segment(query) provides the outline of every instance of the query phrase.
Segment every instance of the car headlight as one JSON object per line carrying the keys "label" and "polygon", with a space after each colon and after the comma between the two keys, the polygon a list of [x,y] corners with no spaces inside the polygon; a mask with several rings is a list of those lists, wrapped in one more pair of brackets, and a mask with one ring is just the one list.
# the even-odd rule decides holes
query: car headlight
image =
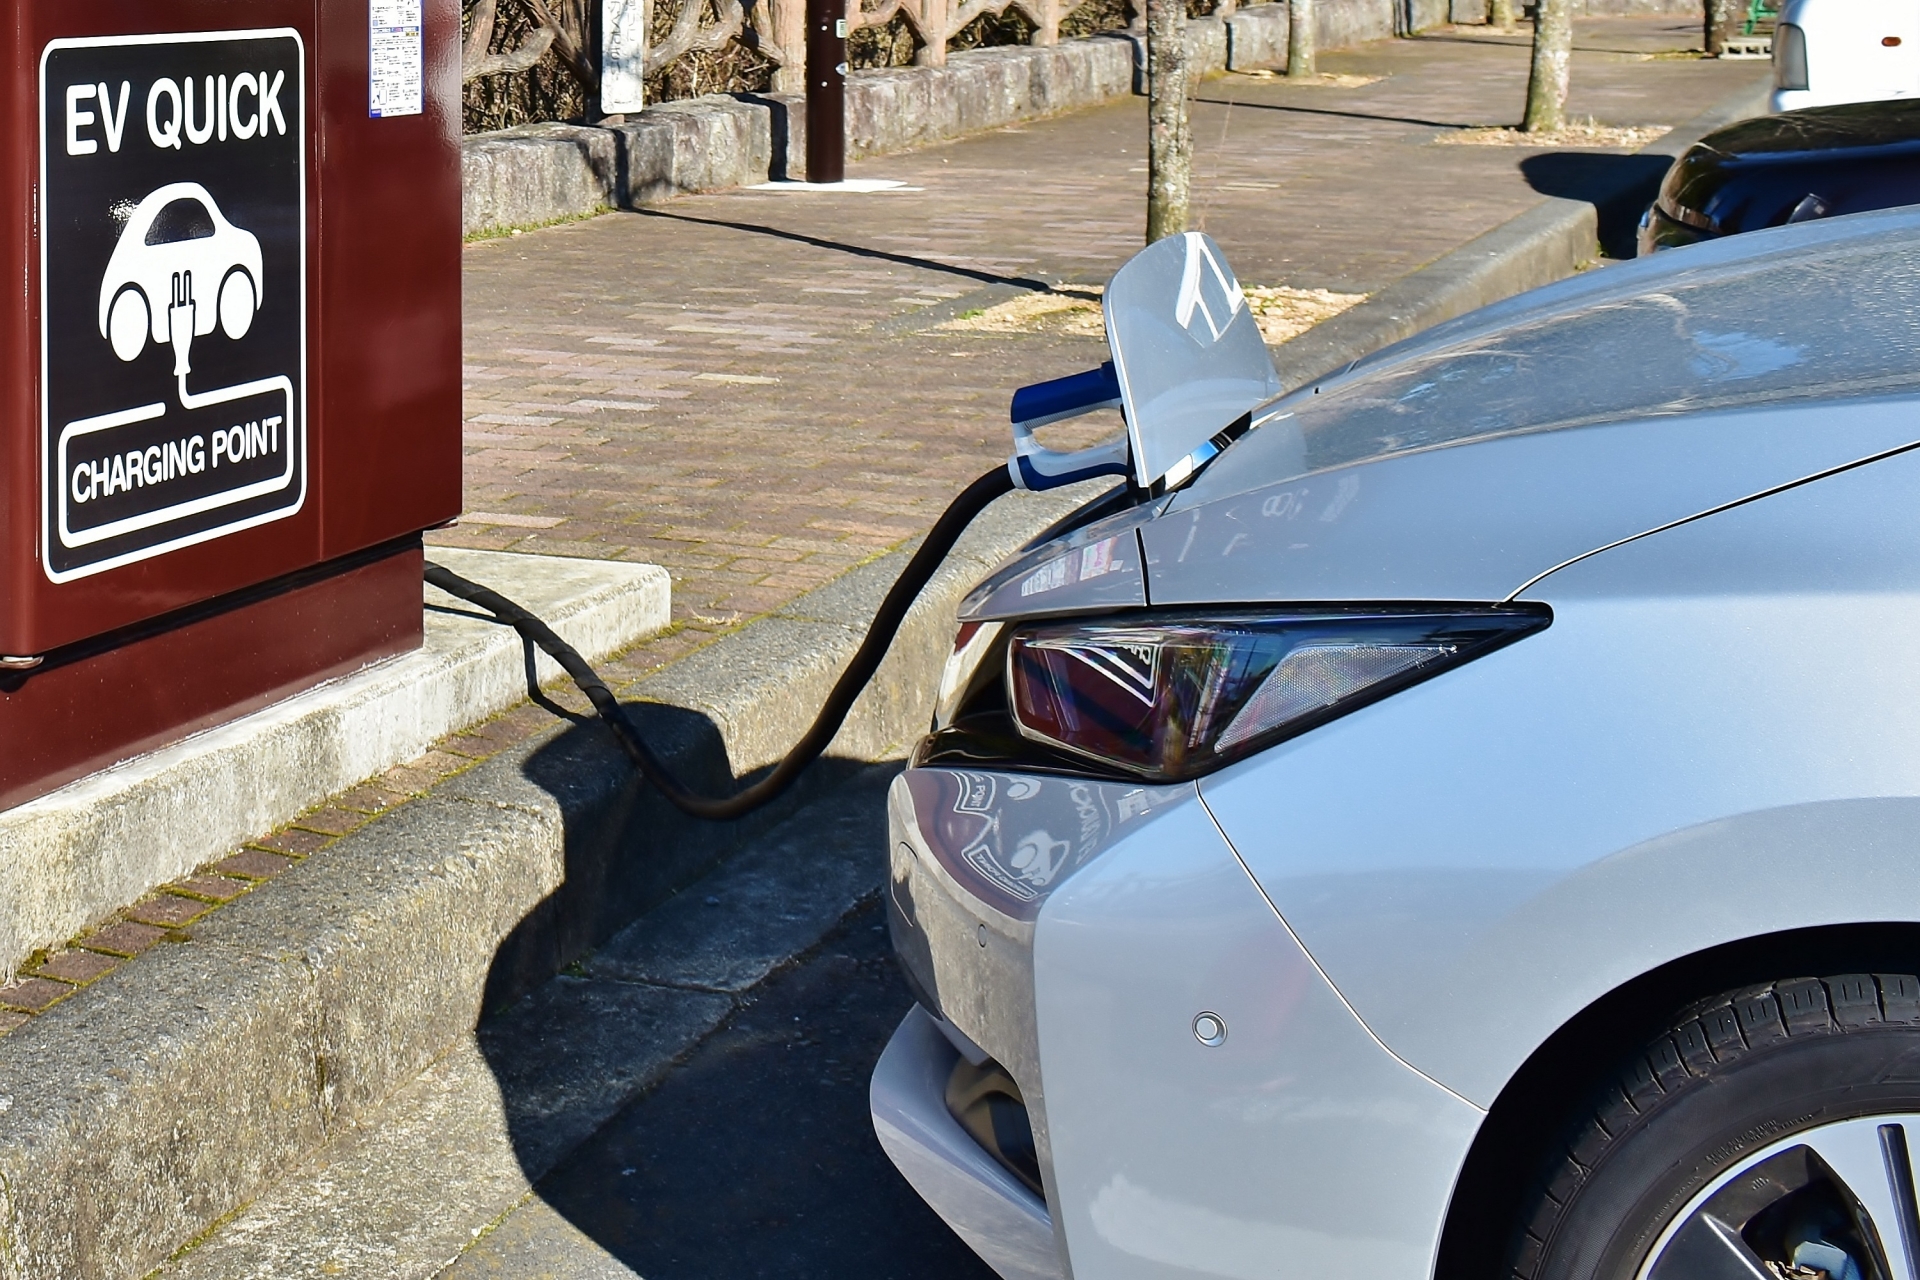
{"label": "car headlight", "polygon": [[1806,90],[1809,86],[1806,39],[1803,28],[1795,24],[1781,23],[1775,28],[1772,55],[1772,63],[1775,88],[1779,90]]}
{"label": "car headlight", "polygon": [[1002,622],[990,621],[985,623],[969,622],[961,625],[951,653],[943,669],[936,699],[934,721],[936,728],[952,723],[957,717],[983,665],[999,657],[1001,634],[1004,628]]}
{"label": "car headlight", "polygon": [[1194,778],[1548,626],[1551,614],[1540,606],[1470,608],[1339,610],[1127,618],[1041,624],[1012,630],[1007,641],[1004,706],[1021,738],[1131,776],[1165,782]]}

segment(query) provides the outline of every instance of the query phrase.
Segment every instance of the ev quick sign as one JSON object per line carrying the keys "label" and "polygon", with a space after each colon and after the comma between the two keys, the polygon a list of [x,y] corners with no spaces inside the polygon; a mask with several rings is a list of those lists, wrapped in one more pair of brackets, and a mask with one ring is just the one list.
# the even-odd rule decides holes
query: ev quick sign
{"label": "ev quick sign", "polygon": [[303,44],[291,29],[55,40],[43,52],[39,82],[42,371],[43,565],[58,583],[292,515],[302,507],[306,488],[306,236]]}

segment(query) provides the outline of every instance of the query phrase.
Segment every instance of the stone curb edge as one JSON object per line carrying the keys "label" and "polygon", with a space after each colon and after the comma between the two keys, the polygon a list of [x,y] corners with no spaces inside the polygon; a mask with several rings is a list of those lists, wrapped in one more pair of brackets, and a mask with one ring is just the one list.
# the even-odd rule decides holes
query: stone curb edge
{"label": "stone curb edge", "polygon": [[[201,1235],[472,1032],[481,1014],[516,999],[817,796],[918,733],[949,645],[955,604],[984,572],[1098,491],[1082,488],[1002,500],[975,525],[909,617],[876,679],[823,762],[790,797],[753,818],[729,824],[693,824],[634,781],[630,767],[598,725],[553,732],[484,763],[381,818],[215,915],[186,942],[162,947],[0,1040],[0,1280],[139,1276]],[[908,554],[905,548],[860,568],[641,682],[639,717],[664,756],[694,785],[715,789],[775,758],[804,728]],[[1284,366],[1320,372],[1392,343],[1408,330],[1573,269],[1593,249],[1594,206],[1548,200],[1379,295],[1319,351],[1280,350]],[[1702,133],[1731,116],[1696,119]]]}
{"label": "stone curb edge", "polygon": [[[97,772],[0,814],[0,982],[38,948],[52,947],[154,887],[194,870],[384,769],[411,759],[473,720],[511,707],[526,697],[525,663],[516,637],[444,615],[451,598],[428,589],[426,642],[418,649],[321,683],[246,715]],[[522,558],[561,587],[532,596],[559,631],[593,658],[602,658],[669,623],[669,577],[657,566],[591,561],[584,575],[568,560]],[[435,549],[457,572],[498,575],[504,562],[498,553]],[[516,593],[528,584],[518,575],[500,588]],[[559,668],[545,661],[542,679],[556,677]]]}

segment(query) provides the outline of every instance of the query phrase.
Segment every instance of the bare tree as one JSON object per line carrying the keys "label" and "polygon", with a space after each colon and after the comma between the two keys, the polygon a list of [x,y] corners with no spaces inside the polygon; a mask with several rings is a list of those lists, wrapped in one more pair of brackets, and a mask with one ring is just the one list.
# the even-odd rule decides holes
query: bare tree
{"label": "bare tree", "polygon": [[1521,129],[1530,133],[1559,131],[1565,127],[1565,106],[1569,85],[1572,31],[1571,0],[1538,0],[1525,114]]}
{"label": "bare tree", "polygon": [[536,27],[516,48],[496,53],[490,51],[497,23],[497,0],[478,0],[472,11],[472,18],[462,46],[462,81],[468,82],[489,76],[528,70],[542,59],[555,40],[556,32],[544,26]]}
{"label": "bare tree", "polygon": [[1317,71],[1313,0],[1289,0],[1288,19],[1288,46],[1286,66],[1286,75],[1290,77],[1316,75]]}
{"label": "bare tree", "polygon": [[1704,50],[1708,56],[1720,56],[1740,19],[1742,6],[1734,0],[1705,0],[1704,13]]}
{"label": "bare tree", "polygon": [[1488,25],[1495,29],[1503,32],[1512,30],[1515,24],[1515,15],[1512,0],[1489,0],[1488,9]]}
{"label": "bare tree", "polygon": [[1184,36],[1186,0],[1146,0],[1149,100],[1147,243],[1185,231],[1188,226],[1192,152],[1187,100],[1190,66]]}
{"label": "bare tree", "polygon": [[552,47],[567,70],[590,93],[596,92],[599,84],[599,70],[592,52],[591,32],[597,15],[595,0],[556,0],[550,5],[547,0],[520,0],[527,8],[540,28],[553,34]]}
{"label": "bare tree", "polygon": [[[522,7],[535,25],[515,48],[496,52],[491,50],[498,22],[498,0],[476,0],[462,52],[462,82],[530,69],[552,51],[569,74],[591,95],[599,89],[599,69],[593,51],[592,35],[598,16],[598,0],[507,0]],[[741,0],[676,0],[678,7],[673,26],[667,37],[647,50],[644,73],[651,76],[689,52],[719,50],[738,37],[756,49],[764,43],[762,33],[749,22]],[[704,21],[711,10],[713,21]]]}
{"label": "bare tree", "polygon": [[[741,37],[749,47],[761,48],[760,31],[748,24],[745,10],[739,0],[679,0],[680,7],[670,34],[657,45],[649,48],[645,64],[647,74],[654,74],[689,52],[718,50],[737,37]],[[710,3],[715,12],[715,22],[702,26],[702,19]],[[755,6],[763,11],[766,5]]]}

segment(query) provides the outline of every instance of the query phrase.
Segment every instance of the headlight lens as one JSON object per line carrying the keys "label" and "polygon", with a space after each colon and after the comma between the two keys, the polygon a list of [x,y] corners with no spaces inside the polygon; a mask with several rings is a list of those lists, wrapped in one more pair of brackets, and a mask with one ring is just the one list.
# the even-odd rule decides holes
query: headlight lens
{"label": "headlight lens", "polygon": [[1008,706],[1020,735],[1152,781],[1176,781],[1195,777],[1545,627],[1551,617],[1543,607],[1513,607],[1470,610],[1301,613],[1046,624],[1014,631],[1007,649]]}
{"label": "headlight lens", "polygon": [[971,622],[962,624],[956,637],[953,649],[943,669],[936,699],[934,722],[936,728],[945,727],[956,719],[985,662],[996,657],[1003,623],[995,621],[985,623]]}
{"label": "headlight lens", "polygon": [[1781,90],[1806,90],[1809,86],[1806,39],[1803,29],[1796,24],[1782,23],[1775,28],[1772,57],[1775,88]]}

